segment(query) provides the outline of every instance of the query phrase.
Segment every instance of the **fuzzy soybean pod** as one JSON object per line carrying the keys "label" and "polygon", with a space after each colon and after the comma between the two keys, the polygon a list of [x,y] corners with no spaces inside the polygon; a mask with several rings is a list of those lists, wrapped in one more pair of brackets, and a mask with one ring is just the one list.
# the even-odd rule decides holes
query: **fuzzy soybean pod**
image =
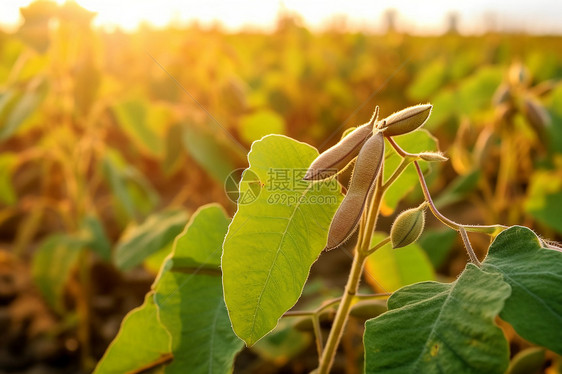
{"label": "fuzzy soybean pod", "polygon": [[432,105],[430,104],[421,104],[407,108],[393,114],[383,120],[382,123],[385,123],[385,127],[382,130],[385,136],[393,136],[402,135],[413,131],[422,126],[430,116]]}
{"label": "fuzzy soybean pod", "polygon": [[330,226],[326,250],[330,250],[340,246],[352,237],[357,228],[368,197],[374,185],[381,168],[384,156],[384,137],[381,132],[377,132],[365,142],[358,155],[348,191],[344,199],[335,214]]}
{"label": "fuzzy soybean pod", "polygon": [[335,145],[321,154],[313,161],[303,179],[306,180],[323,180],[331,177],[343,170],[358,154],[362,146],[371,136],[373,132],[373,121],[358,127],[342,139]]}
{"label": "fuzzy soybean pod", "polygon": [[419,237],[423,231],[425,223],[425,210],[427,203],[423,202],[420,206],[406,210],[399,214],[392,225],[390,235],[392,248],[400,248],[415,242]]}

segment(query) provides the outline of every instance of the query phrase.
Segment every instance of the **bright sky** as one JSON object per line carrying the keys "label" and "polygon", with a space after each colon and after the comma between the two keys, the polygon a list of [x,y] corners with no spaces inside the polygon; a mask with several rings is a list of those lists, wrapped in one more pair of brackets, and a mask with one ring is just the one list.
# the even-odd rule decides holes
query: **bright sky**
{"label": "bright sky", "polygon": [[[240,0],[234,1],[216,0],[75,0],[84,8],[98,13],[94,24],[110,29],[116,26],[132,31],[140,22],[147,21],[156,26],[164,26],[170,22],[185,23],[197,19],[203,24],[211,24],[218,19],[228,30],[238,30],[247,26],[271,29],[274,24],[280,9],[297,12],[301,15],[308,26],[317,29],[324,27],[337,15],[346,15],[350,29],[364,29],[378,31],[383,27],[383,15],[386,10],[392,8],[397,10],[397,25],[400,30],[427,34],[440,33],[445,30],[447,14],[455,11],[460,17],[459,28],[462,33],[481,32],[487,25],[494,24],[499,31],[506,30],[528,31],[534,33],[553,33],[562,34],[562,0],[466,0],[462,1],[444,0],[346,0],[317,1],[309,0]],[[16,27],[20,21],[19,7],[26,6],[33,0],[0,0],[0,25]],[[66,0],[57,0],[59,4]]]}

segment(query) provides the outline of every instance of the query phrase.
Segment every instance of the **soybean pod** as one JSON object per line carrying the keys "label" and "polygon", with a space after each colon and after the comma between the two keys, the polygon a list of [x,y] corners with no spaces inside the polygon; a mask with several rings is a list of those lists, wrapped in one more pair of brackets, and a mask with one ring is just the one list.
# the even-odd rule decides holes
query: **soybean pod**
{"label": "soybean pod", "polygon": [[375,182],[381,169],[384,156],[384,137],[382,133],[377,132],[365,142],[358,155],[348,191],[344,199],[335,214],[332,220],[329,231],[326,249],[330,250],[340,246],[352,237],[356,231],[368,197],[375,184]]}
{"label": "soybean pod", "polygon": [[430,116],[432,105],[428,104],[421,104],[407,108],[393,114],[384,119],[385,126],[382,130],[385,136],[395,136],[405,134],[413,131],[422,126]]}
{"label": "soybean pod", "polygon": [[367,123],[357,128],[342,139],[335,145],[321,154],[313,161],[303,179],[306,180],[323,180],[331,177],[342,171],[358,154],[363,144],[370,138],[373,133],[373,126],[377,119],[378,115],[378,108],[377,106],[371,120]]}

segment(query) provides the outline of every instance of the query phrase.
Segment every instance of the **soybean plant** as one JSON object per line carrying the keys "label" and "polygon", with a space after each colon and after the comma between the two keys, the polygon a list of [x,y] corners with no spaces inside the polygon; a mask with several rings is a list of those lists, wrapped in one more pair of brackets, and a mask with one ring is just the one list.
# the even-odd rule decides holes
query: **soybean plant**
{"label": "soybean plant", "polygon": [[[333,326],[320,359],[319,373],[327,373],[330,368],[355,296],[357,291],[366,258],[389,241],[394,249],[410,244],[419,238],[423,230],[425,220],[424,211],[427,205],[432,205],[432,211],[438,212],[428,194],[428,200],[418,207],[407,210],[398,215],[392,227],[389,237],[371,247],[371,239],[380,211],[380,206],[385,192],[410,163],[415,163],[421,182],[424,178],[416,161],[423,159],[431,161],[445,161],[445,157],[439,153],[425,152],[421,154],[411,154],[401,149],[391,138],[409,133],[421,127],[429,118],[432,107],[429,103],[411,107],[393,114],[382,120],[378,120],[378,107],[369,123],[356,129],[334,146],[319,156],[311,165],[304,179],[308,180],[334,177],[352,162],[351,156],[357,156],[349,188],[330,225],[326,250],[334,249],[355,238],[354,259],[347,285],[336,315]],[[388,181],[383,182],[381,171],[384,167],[385,145],[385,137],[398,154],[403,157],[403,161]],[[493,234],[499,233],[503,226],[471,226],[470,230],[487,232]],[[466,235],[462,235],[472,260],[477,261]],[[464,225],[455,225],[455,229],[464,232]],[[370,129],[372,134],[366,134],[365,126]],[[334,171],[322,176],[323,170]],[[349,160],[344,165],[341,160]]]}
{"label": "soybean plant", "polygon": [[[395,139],[403,136],[421,140],[430,136],[421,128],[432,113],[430,103],[407,108],[380,120],[378,106],[370,121],[350,132],[336,145],[319,155],[310,146],[282,136],[269,135],[254,143],[248,157],[250,166],[242,179],[240,194],[247,192],[250,184],[259,182],[263,189],[256,201],[250,204],[239,204],[224,240],[222,262],[222,274],[225,303],[234,332],[250,347],[274,329],[280,318],[293,316],[310,317],[315,332],[319,374],[329,373],[353,304],[390,295],[386,294],[358,295],[358,288],[367,258],[388,243],[395,249],[415,242],[423,232],[427,208],[441,222],[459,233],[471,261],[453,283],[423,282],[403,287],[388,297],[388,311],[366,321],[364,338],[365,370],[370,373],[481,373],[504,373],[509,362],[509,344],[494,320],[499,316],[507,322],[524,338],[562,354],[562,305],[552,291],[562,285],[562,254],[557,246],[536,236],[531,230],[518,226],[460,224],[446,217],[435,206],[424,177],[422,162],[444,162],[448,159],[436,149],[413,152],[403,149]],[[328,300],[314,311],[289,311],[299,299],[311,267],[322,251],[339,250],[353,249],[353,261],[342,298]],[[385,194],[412,165],[423,193],[424,202],[397,215],[388,236],[374,243],[373,238]],[[296,202],[285,206],[272,200],[276,183],[273,170],[298,170],[304,166],[307,170],[302,177],[293,176],[294,188],[282,190]],[[486,233],[493,241],[483,262],[479,260],[472,247],[467,232]],[[323,338],[318,316],[334,305],[338,306],[327,340]],[[336,176],[349,167],[354,168],[345,198],[341,199]],[[385,164],[393,157],[401,159],[386,172]],[[334,197],[332,202],[311,203],[320,197]],[[528,315],[537,318],[530,322]]]}
{"label": "soybean plant", "polygon": [[[407,108],[380,120],[378,107],[369,122],[350,132],[339,143],[321,154],[312,146],[281,135],[269,135],[253,143],[248,156],[249,165],[240,182],[237,210],[232,219],[216,203],[200,208],[192,217],[185,230],[177,239],[142,307],[132,311],[123,323],[121,331],[96,369],[96,373],[135,372],[165,365],[164,372],[220,373],[232,371],[234,359],[245,343],[249,347],[268,337],[276,327],[291,325],[288,321],[310,322],[315,338],[318,361],[317,373],[329,373],[349,317],[362,304],[387,298],[387,309],[368,314],[363,337],[365,373],[504,373],[510,362],[509,343],[497,322],[500,318],[525,340],[551,350],[536,365],[540,367],[548,360],[555,361],[562,352],[562,305],[559,294],[562,284],[562,251],[557,244],[541,238],[528,228],[517,226],[460,224],[446,217],[435,206],[424,176],[428,162],[444,162],[448,159],[429,143],[436,144],[422,127],[431,114],[432,105],[423,104]],[[395,249],[414,243],[424,231],[426,209],[461,236],[470,261],[454,281],[447,283],[429,281],[410,284],[391,293],[359,294],[358,287],[368,258],[387,244]],[[314,310],[295,310],[314,262],[324,251],[347,251],[352,248],[353,260],[343,296],[325,301]],[[423,192],[424,202],[398,214],[388,234],[374,235],[383,202],[388,207],[390,195],[404,197],[418,182]],[[487,234],[492,239],[485,258],[479,259],[473,250],[468,232]],[[338,306],[326,340],[319,318]],[[345,197],[337,176],[347,168],[354,168]],[[132,350],[131,340],[144,342]]]}

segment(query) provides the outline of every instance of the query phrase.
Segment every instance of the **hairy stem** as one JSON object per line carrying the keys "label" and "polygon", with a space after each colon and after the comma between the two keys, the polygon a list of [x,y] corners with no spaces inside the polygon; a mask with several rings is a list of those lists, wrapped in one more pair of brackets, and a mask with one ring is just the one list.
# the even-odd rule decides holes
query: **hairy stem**
{"label": "hairy stem", "polygon": [[318,374],[328,374],[332,365],[335,355],[337,347],[339,344],[345,325],[347,321],[352,302],[356,294],[365,261],[367,257],[359,251],[356,251],[348,280],[342,300],[339,306],[324,350],[320,359]]}
{"label": "hairy stem", "polygon": [[376,181],[376,187],[371,201],[366,210],[367,218],[364,229],[361,232],[356,249],[350,273],[341,302],[339,306],[323,352],[319,363],[318,374],[327,374],[331,367],[348,318],[352,303],[356,295],[360,279],[362,274],[365,261],[368,255],[371,239],[378,216],[383,195],[385,190],[382,185],[383,171],[382,169]]}
{"label": "hairy stem", "polygon": [[373,253],[377,250],[384,246],[385,244],[389,243],[391,239],[390,236],[384,239],[373,247],[371,248],[367,251],[367,255],[369,255]]}
{"label": "hairy stem", "polygon": [[402,173],[405,169],[413,160],[412,158],[408,157],[404,158],[403,158],[401,162],[393,174],[383,185],[384,190],[385,190],[396,181],[396,180]]}
{"label": "hairy stem", "polygon": [[466,231],[464,227],[460,226],[458,230],[460,234],[470,259],[472,263],[473,263],[479,267],[481,267],[481,264],[476,255],[472,247],[470,242]]}
{"label": "hairy stem", "polygon": [[446,217],[439,212],[434,203],[432,199],[424,177],[420,167],[417,161],[414,162],[422,190],[425,198],[429,205],[429,207],[434,216],[443,223],[453,229],[457,231],[462,227],[467,231],[472,232],[478,232],[488,234],[492,236],[496,235],[500,232],[507,228],[507,226],[501,225],[466,225],[460,224]]}
{"label": "hairy stem", "polygon": [[314,329],[317,351],[319,359],[319,361],[322,356],[323,348],[323,338],[318,314],[314,314],[312,317],[313,329]]}

